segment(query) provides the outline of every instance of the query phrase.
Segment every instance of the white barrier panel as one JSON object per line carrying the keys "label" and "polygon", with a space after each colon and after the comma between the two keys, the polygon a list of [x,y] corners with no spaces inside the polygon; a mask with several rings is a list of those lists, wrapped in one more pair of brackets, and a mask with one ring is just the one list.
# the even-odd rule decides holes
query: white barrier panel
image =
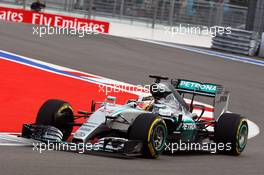
{"label": "white barrier panel", "polygon": [[234,53],[243,54],[247,55],[252,56],[256,55],[257,52],[260,44],[260,38],[259,33],[251,31],[242,30],[238,29],[232,29],[230,33],[217,34],[215,38],[213,38],[212,44],[212,48],[229,52]]}
{"label": "white barrier panel", "polygon": [[263,31],[262,35],[261,39],[262,37],[261,42],[258,56],[263,57],[264,57],[264,33]]}
{"label": "white barrier panel", "polygon": [[167,32],[165,26],[164,28],[161,26],[154,29],[146,27],[147,26],[133,25],[117,22],[110,22],[111,25],[109,33],[110,35],[129,38],[146,39],[150,40],[166,42],[180,44],[194,46],[201,47],[210,48],[211,46],[212,37],[208,35],[198,35],[178,34],[174,34]]}

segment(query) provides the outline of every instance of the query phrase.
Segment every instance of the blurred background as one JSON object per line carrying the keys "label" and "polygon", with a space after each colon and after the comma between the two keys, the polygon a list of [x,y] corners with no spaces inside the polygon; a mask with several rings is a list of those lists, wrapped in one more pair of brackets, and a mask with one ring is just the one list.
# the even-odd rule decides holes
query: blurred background
{"label": "blurred background", "polygon": [[[154,28],[156,24],[172,26],[179,24],[191,24],[195,25],[208,26],[208,27],[216,25],[225,26],[229,26],[235,28],[245,28],[245,25],[247,17],[248,5],[249,5],[248,0],[43,0],[47,7],[70,12],[82,13],[87,15],[87,17],[92,18],[103,16],[104,17],[108,17],[128,20],[132,22],[137,21],[143,22],[148,24]],[[3,3],[18,4],[28,6],[34,1],[32,0],[0,0]]]}
{"label": "blurred background", "polygon": [[[45,11],[70,16],[106,21],[111,23],[111,34],[114,35],[136,38],[141,38],[197,46],[210,47],[216,49],[234,53],[250,55],[251,56],[258,55],[264,58],[264,22],[263,18],[264,14],[264,0],[38,0],[46,5]],[[227,34],[219,35],[214,38],[206,36],[202,38],[193,36],[180,37],[179,35],[172,37],[164,34],[164,29],[168,28],[173,29],[180,26],[187,28],[195,27],[198,28],[206,27],[210,28],[215,26],[232,27],[232,35]],[[37,0],[0,0],[0,4],[15,6],[19,8],[30,9],[30,5]]]}

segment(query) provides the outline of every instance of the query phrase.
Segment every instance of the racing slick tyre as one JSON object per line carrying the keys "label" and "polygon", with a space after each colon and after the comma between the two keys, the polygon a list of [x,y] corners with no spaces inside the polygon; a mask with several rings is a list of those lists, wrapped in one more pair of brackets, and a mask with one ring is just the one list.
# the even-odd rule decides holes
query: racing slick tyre
{"label": "racing slick tyre", "polygon": [[63,136],[62,140],[64,141],[68,139],[73,129],[74,117],[72,108],[69,103],[68,103],[61,100],[50,99],[52,100],[47,100],[41,107],[37,115],[36,122],[37,125],[46,125],[53,126],[57,128],[62,132]]}
{"label": "racing slick tyre", "polygon": [[[240,155],[246,146],[247,142],[248,134],[248,127],[247,120],[243,117],[237,114],[229,113],[224,113],[218,120],[215,127],[215,138],[217,145],[221,144],[225,144],[225,149],[220,151],[218,146],[218,153],[226,154],[231,155]],[[227,145],[229,145],[229,148],[227,148]]]}
{"label": "racing slick tyre", "polygon": [[140,114],[134,121],[129,130],[129,139],[132,140],[138,140],[142,141],[143,145],[143,148],[142,153],[144,157],[149,158],[157,158],[163,151],[164,150],[167,137],[167,128],[165,123],[162,118],[161,118],[156,115],[149,113],[143,113],[145,114]]}

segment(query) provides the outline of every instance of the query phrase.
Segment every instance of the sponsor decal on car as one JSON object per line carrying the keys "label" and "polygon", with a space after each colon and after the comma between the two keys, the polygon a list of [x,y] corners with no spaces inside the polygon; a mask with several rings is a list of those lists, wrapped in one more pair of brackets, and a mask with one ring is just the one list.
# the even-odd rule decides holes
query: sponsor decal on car
{"label": "sponsor decal on car", "polygon": [[215,94],[217,90],[217,85],[208,83],[201,84],[201,83],[193,81],[181,80],[179,83],[178,88],[180,89],[184,89],[189,90],[202,92],[207,93]]}

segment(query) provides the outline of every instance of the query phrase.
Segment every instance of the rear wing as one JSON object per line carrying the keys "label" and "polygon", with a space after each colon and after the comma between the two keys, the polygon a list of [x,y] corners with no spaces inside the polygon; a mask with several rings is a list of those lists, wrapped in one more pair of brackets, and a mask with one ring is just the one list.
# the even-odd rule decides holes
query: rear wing
{"label": "rear wing", "polygon": [[203,83],[196,81],[189,80],[183,79],[179,79],[177,80],[172,80],[171,82],[172,84],[179,93],[183,96],[185,95],[183,94],[190,94],[194,95],[192,97],[191,106],[193,105],[194,97],[197,96],[203,96],[207,97],[214,98],[214,105],[213,103],[214,111],[214,118],[216,119],[220,116],[225,112],[227,111],[228,107],[229,96],[230,92],[226,91],[224,87],[220,85],[209,83]]}
{"label": "rear wing", "polygon": [[211,97],[215,97],[218,90],[221,86],[219,85],[214,84],[210,83],[203,83],[195,81],[188,80],[182,79],[178,79],[177,83],[175,87],[178,92],[183,93],[187,93],[194,94],[198,95]]}

